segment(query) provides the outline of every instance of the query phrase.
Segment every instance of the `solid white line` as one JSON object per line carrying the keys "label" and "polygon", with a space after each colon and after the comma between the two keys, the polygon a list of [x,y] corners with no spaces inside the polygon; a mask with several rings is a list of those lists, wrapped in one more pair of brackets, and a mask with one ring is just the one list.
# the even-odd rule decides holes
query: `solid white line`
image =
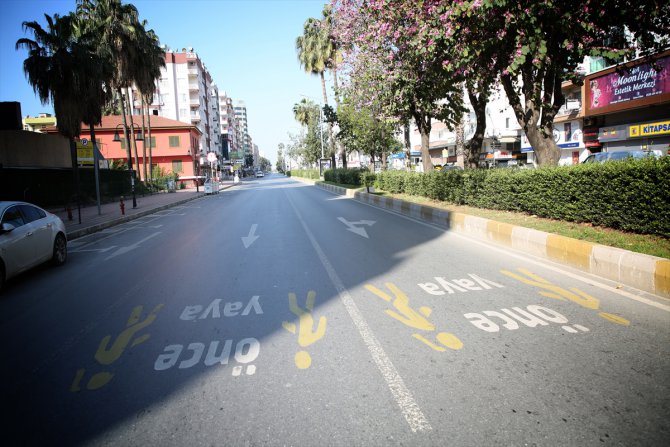
{"label": "solid white line", "polygon": [[296,214],[311,243],[346,309],[359,332],[375,363],[379,369],[403,415],[413,432],[428,430],[432,430],[432,428],[396,369],[372,331],[349,293],[312,233],[307,226],[300,213],[291,199],[287,194],[288,201]]}
{"label": "solid white line", "polygon": [[454,230],[447,230],[443,227],[408,216],[399,213],[395,211],[379,207],[363,202],[355,200],[356,202],[403,218],[431,228],[445,232],[487,248],[501,253],[561,274],[584,283],[595,286],[609,292],[617,294],[627,298],[665,311],[670,313],[670,306],[634,294],[599,282],[592,278],[588,278],[565,270],[553,264],[551,260],[538,259],[531,255],[515,252],[513,248],[509,247],[501,247],[490,241],[482,241],[472,236],[459,233]]}

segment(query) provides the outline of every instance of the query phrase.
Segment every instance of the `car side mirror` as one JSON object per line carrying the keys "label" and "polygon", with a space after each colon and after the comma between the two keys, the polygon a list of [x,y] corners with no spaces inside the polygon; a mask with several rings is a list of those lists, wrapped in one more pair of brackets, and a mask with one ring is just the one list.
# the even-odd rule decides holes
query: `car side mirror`
{"label": "car side mirror", "polygon": [[10,232],[16,228],[11,224],[9,223],[3,223],[0,227],[0,234],[4,234]]}

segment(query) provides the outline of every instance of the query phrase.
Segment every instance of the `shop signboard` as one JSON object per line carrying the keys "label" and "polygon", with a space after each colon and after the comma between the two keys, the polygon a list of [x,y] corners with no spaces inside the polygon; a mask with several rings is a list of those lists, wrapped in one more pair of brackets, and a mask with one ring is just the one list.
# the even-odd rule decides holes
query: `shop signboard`
{"label": "shop signboard", "polygon": [[586,80],[587,108],[586,115],[606,113],[670,100],[670,55],[666,54],[653,63],[642,63],[606,70],[605,74],[598,76],[589,76]]}
{"label": "shop signboard", "polygon": [[[553,133],[554,140],[559,148],[564,149],[583,147],[583,135],[580,121],[576,120],[560,123],[555,123]],[[521,153],[533,152],[533,149],[526,135],[522,133],[521,138]]]}

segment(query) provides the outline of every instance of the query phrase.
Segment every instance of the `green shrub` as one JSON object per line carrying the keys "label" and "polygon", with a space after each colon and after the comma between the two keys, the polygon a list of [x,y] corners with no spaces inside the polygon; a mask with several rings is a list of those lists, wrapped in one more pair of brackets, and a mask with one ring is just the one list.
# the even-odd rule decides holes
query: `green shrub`
{"label": "green shrub", "polygon": [[324,172],[324,180],[336,183],[350,185],[361,186],[361,173],[368,172],[367,168],[338,168],[336,169],[329,169]]}
{"label": "green shrub", "polygon": [[287,175],[290,176],[318,180],[320,179],[320,173],[318,169],[300,169],[296,170],[289,171]]}
{"label": "green shrub", "polygon": [[654,158],[650,157],[640,160],[633,159],[599,164],[541,168],[533,170],[507,169],[421,172],[387,171],[376,175],[375,186],[380,189],[392,193],[405,193],[461,205],[526,213],[548,218],[577,222],[587,222],[597,225],[634,232],[670,236],[670,157]]}

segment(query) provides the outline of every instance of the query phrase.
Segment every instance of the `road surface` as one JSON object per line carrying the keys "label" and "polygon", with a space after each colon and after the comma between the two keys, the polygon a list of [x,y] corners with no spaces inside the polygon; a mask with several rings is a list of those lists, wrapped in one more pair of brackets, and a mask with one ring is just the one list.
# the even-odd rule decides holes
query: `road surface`
{"label": "road surface", "polygon": [[43,267],[9,282],[1,300],[3,434],[6,445],[161,445],[451,445],[665,445],[670,436],[670,301],[639,291],[362,204],[275,174],[71,242],[68,263],[60,268]]}

